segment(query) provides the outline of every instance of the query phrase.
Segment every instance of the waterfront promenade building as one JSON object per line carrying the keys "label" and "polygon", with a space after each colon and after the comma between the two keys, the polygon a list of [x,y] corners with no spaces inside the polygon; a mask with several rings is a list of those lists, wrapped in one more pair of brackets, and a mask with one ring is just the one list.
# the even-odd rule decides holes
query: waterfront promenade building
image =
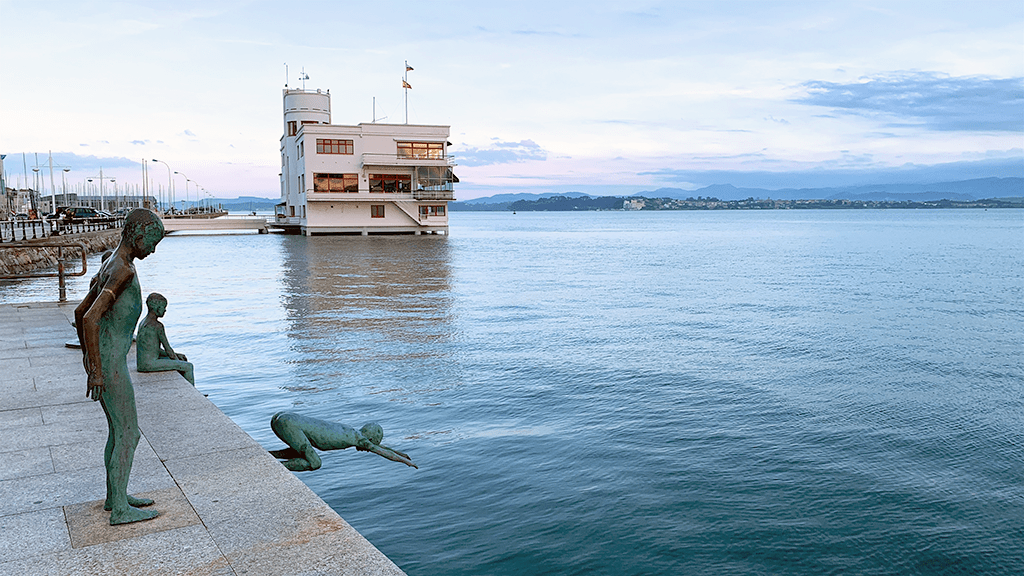
{"label": "waterfront promenade building", "polygon": [[449,126],[437,125],[362,123],[355,125],[332,125],[329,92],[287,88],[283,90],[284,112],[284,133],[281,139],[281,202],[276,206],[274,226],[309,236],[316,234],[448,234],[448,201],[454,199],[453,185],[458,181],[452,171],[454,164],[448,153]]}

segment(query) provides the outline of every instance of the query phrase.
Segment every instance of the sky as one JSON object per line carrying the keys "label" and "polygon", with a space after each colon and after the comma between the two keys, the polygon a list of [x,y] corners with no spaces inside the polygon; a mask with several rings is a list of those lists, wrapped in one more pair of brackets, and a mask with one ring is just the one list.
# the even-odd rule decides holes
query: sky
{"label": "sky", "polygon": [[817,2],[423,2],[317,2],[211,1],[141,2],[0,0],[0,150],[11,185],[52,156],[72,186],[102,172],[122,186],[142,183],[142,159],[163,160],[150,168],[150,182],[166,187],[171,175],[179,198],[186,179],[212,197],[279,197],[283,86],[317,88],[332,91],[332,123],[388,122],[405,123],[404,62],[409,62],[408,123],[451,125],[458,200],[511,192],[584,192],[592,194],[629,194],[666,187],[694,189],[713,184],[768,188],[840,186],[899,181],[922,182],[992,176],[1024,176],[1024,2]]}

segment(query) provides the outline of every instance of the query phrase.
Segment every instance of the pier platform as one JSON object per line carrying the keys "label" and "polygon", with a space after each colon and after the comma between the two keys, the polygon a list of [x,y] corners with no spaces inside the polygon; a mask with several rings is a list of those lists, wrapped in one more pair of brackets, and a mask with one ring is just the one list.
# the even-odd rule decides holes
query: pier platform
{"label": "pier platform", "polygon": [[134,348],[129,354],[142,438],[137,450],[129,488],[131,494],[153,498],[161,515],[150,521],[111,527],[101,505],[106,492],[103,450],[107,435],[105,418],[99,404],[86,398],[86,379],[79,351],[63,345],[76,337],[70,322],[76,304],[35,303],[0,305],[0,475],[0,574],[39,575],[106,575],[159,574],[276,576],[296,574],[401,575],[402,571],[176,372],[138,374],[134,369]]}
{"label": "pier platform", "polygon": [[266,218],[255,216],[250,217],[228,216],[222,216],[213,218],[194,217],[196,218],[183,217],[163,218],[161,220],[167,233],[183,231],[216,231],[239,230],[254,230],[261,234],[269,231]]}

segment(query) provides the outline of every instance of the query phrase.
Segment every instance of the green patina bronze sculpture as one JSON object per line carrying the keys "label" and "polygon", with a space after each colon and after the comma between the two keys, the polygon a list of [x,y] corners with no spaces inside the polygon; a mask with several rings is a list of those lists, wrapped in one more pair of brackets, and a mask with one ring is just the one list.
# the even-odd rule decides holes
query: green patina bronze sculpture
{"label": "green patina bronze sculpture", "polygon": [[76,326],[83,353],[83,363],[88,376],[87,397],[100,402],[108,423],[108,439],[103,453],[106,470],[106,498],[103,509],[110,511],[110,525],[136,522],[159,516],[159,511],[138,508],[154,504],[152,500],[132,497],[126,493],[136,447],[140,439],[134,392],[126,361],[136,323],[141,315],[142,304],[141,291],[133,261],[145,258],[153,252],[165,233],[158,215],[148,209],[134,209],[125,220],[120,242],[110,258],[104,261],[90,286],[89,292],[75,311]]}
{"label": "green patina bronze sculpture", "polygon": [[167,304],[166,297],[154,292],[147,297],[146,303],[148,310],[147,315],[139,326],[136,340],[137,362],[137,368],[138,372],[178,371],[191,384],[195,386],[193,366],[183,354],[175,353],[168,341],[163,324],[158,320],[165,315]]}
{"label": "green patina bronze sculpture", "polygon": [[277,436],[288,445],[288,449],[269,451],[273,456],[282,460],[285,467],[293,471],[304,471],[320,469],[322,463],[315,449],[326,450],[335,450],[346,449],[354,446],[359,451],[372,452],[390,460],[418,468],[407,454],[380,445],[384,435],[383,429],[377,423],[368,423],[358,430],[346,425],[322,420],[293,413],[279,412],[271,418],[271,427]]}

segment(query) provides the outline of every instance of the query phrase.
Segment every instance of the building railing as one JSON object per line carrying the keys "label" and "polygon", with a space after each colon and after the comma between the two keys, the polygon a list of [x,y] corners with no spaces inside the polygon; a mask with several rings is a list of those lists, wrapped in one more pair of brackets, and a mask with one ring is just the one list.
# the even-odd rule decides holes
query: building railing
{"label": "building railing", "polygon": [[370,165],[409,166],[455,166],[455,157],[450,155],[439,157],[432,157],[426,154],[415,156],[380,153],[362,153],[362,162],[363,166]]}
{"label": "building railing", "polygon": [[89,218],[91,219],[61,220],[20,220],[0,221],[0,242],[13,242],[44,238],[61,235],[121,228],[124,222],[124,218]]}
{"label": "building railing", "polygon": [[413,192],[413,198],[417,200],[454,200],[454,191],[450,189],[447,190],[417,190]]}
{"label": "building railing", "polygon": [[[59,302],[66,302],[66,276],[84,276],[87,272],[87,249],[84,243],[75,242],[66,244],[56,243],[33,243],[28,245],[8,246],[0,246],[0,249],[13,250],[57,248],[57,263],[58,269],[57,273],[0,275],[0,279],[20,279],[50,277],[58,277]],[[82,267],[80,271],[75,273],[66,273],[64,262],[64,253],[65,249],[80,250]]]}

